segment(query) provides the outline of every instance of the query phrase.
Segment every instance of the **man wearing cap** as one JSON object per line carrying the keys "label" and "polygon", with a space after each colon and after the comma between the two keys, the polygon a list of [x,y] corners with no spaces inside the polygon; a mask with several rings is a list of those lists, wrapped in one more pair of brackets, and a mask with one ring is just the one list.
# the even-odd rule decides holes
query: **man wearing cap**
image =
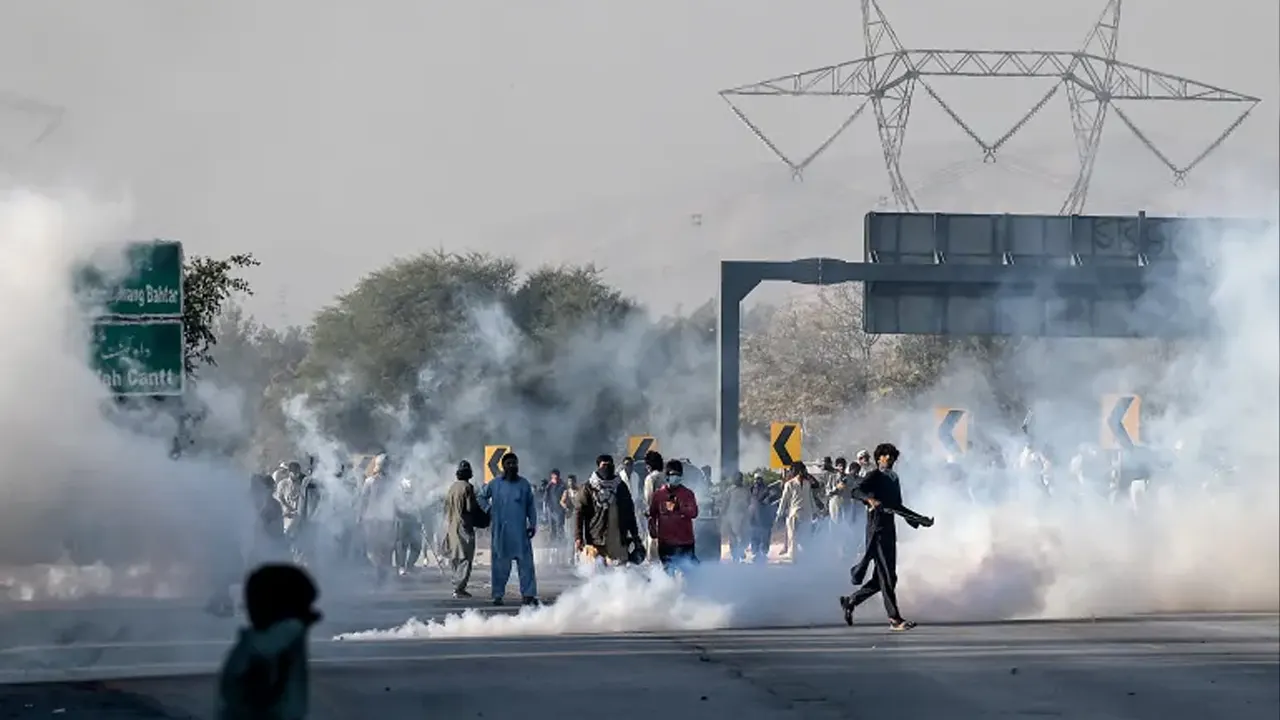
{"label": "man wearing cap", "polygon": [[506,586],[510,577],[512,561],[517,565],[522,603],[526,605],[538,605],[537,589],[532,542],[537,526],[537,513],[533,490],[528,480],[519,475],[518,457],[510,451],[501,458],[502,475],[483,485],[479,498],[489,513],[491,525],[491,564],[493,605],[503,606]]}
{"label": "man wearing cap", "polygon": [[441,557],[450,563],[454,588],[453,597],[459,599],[472,597],[467,590],[472,570],[476,546],[475,529],[489,526],[489,516],[479,505],[475,491],[470,481],[474,474],[469,461],[461,460],[455,473],[455,481],[447,490],[444,502],[445,531],[441,544]]}

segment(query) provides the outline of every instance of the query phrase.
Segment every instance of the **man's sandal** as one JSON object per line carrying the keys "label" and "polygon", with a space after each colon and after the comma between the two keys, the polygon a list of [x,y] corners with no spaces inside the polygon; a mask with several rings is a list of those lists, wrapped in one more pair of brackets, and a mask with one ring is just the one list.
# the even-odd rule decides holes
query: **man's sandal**
{"label": "man's sandal", "polygon": [[912,629],[918,625],[915,622],[906,620],[895,622],[890,622],[890,629],[893,631],[904,631]]}

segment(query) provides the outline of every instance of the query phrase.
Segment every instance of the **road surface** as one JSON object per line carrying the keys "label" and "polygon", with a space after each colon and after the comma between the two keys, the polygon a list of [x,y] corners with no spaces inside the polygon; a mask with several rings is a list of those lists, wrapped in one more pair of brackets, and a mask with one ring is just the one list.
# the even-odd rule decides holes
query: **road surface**
{"label": "road surface", "polygon": [[[1119,620],[932,625],[895,635],[879,623],[769,630],[730,630],[704,633],[368,642],[331,642],[332,629],[316,631],[313,646],[312,717],[317,719],[517,718],[531,720],[597,715],[615,720],[746,720],[841,718],[970,720],[978,718],[1064,718],[1084,720],[1274,720],[1280,716],[1280,617],[1258,614],[1143,617]],[[0,653],[0,718],[93,718],[97,720],[169,720],[212,717],[213,670],[225,649],[233,623],[226,621],[204,640],[103,641],[100,648],[27,649]],[[106,673],[122,679],[101,681],[66,681],[12,683],[38,676],[38,667],[74,664],[57,653],[81,654],[83,679]],[[440,614],[448,609],[419,602],[419,614]]]}

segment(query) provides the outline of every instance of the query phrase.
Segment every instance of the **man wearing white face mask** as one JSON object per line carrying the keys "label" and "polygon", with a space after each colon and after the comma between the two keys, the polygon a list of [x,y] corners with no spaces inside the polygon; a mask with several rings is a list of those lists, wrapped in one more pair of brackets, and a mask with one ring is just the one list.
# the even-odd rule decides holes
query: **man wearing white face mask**
{"label": "man wearing white face mask", "polygon": [[683,484],[683,464],[678,460],[672,459],[665,463],[665,484],[654,492],[649,509],[649,534],[657,540],[658,559],[666,569],[674,563],[697,562],[693,522],[698,516],[698,506],[695,494]]}

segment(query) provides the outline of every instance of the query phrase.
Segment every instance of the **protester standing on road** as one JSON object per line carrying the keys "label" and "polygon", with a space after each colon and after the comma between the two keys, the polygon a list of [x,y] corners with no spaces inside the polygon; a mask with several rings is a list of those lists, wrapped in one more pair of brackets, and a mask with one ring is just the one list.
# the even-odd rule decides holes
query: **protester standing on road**
{"label": "protester standing on road", "polygon": [[657,548],[656,541],[648,535],[648,513],[654,492],[664,483],[665,473],[665,463],[661,454],[655,450],[648,450],[643,458],[646,474],[642,484],[642,494],[634,496],[638,510],[642,517],[638,518],[638,526],[643,534],[647,556],[652,557],[657,557]]}
{"label": "protester standing on road", "polygon": [[468,460],[461,460],[456,470],[455,480],[446,492],[444,503],[445,532],[441,544],[441,555],[449,564],[452,575],[453,597],[459,599],[472,597],[467,589],[472,570],[476,548],[476,530],[489,527],[489,515],[481,508],[471,481],[474,473]]}
{"label": "protester standing on road", "polygon": [[848,473],[847,461],[842,457],[838,457],[832,465],[833,471],[824,479],[829,518],[829,525],[835,548],[841,557],[847,557],[854,552],[853,518],[860,508],[852,499],[852,489],[856,479]]}
{"label": "protester standing on road", "polygon": [[781,521],[785,523],[787,539],[787,553],[793,561],[797,560],[804,550],[812,531],[814,518],[817,513],[817,505],[814,489],[816,484],[802,462],[796,461],[790,469],[791,475],[784,485],[775,521]]}
{"label": "protester standing on road", "polygon": [[634,458],[627,456],[622,459],[619,471],[619,476],[621,481],[626,483],[630,491],[633,498],[640,497],[642,490],[642,478],[634,467]]}
{"label": "protester standing on road", "polygon": [[548,528],[548,542],[552,561],[558,564],[563,562],[561,556],[565,549],[566,530],[565,525],[565,510],[563,499],[567,488],[558,469],[554,469],[550,472],[545,497],[545,507],[544,514]]}
{"label": "protester standing on road", "polygon": [[409,478],[402,478],[399,495],[395,499],[394,507],[396,531],[396,539],[393,551],[393,564],[402,578],[412,572],[422,555],[423,548],[424,526],[422,519],[423,509],[412,482]]}
{"label": "protester standing on road", "polygon": [[721,533],[728,541],[732,562],[743,562],[752,539],[752,500],[750,490],[746,487],[743,474],[736,472],[722,497],[723,509],[721,517]]}
{"label": "protester standing on road", "polygon": [[761,473],[757,472],[753,474],[749,490],[751,503],[750,517],[752,562],[759,564],[768,562],[774,519],[774,513],[771,507],[769,487]]}
{"label": "protester standing on road", "polygon": [[573,562],[572,556],[573,552],[573,538],[576,534],[575,530],[577,517],[576,510],[582,490],[576,474],[567,474],[565,478],[565,490],[560,499],[560,505],[563,511],[568,538],[565,545],[571,556],[570,562]]}
{"label": "protester standing on road", "polygon": [[589,559],[597,559],[607,564],[625,564],[629,562],[633,551],[640,543],[636,509],[628,485],[618,476],[611,455],[603,454],[597,457],[597,467],[577,501],[575,528],[575,550],[584,553]]}
{"label": "protester standing on road", "polygon": [[693,521],[698,517],[698,504],[693,491],[683,485],[683,465],[679,460],[673,459],[666,462],[664,485],[655,492],[649,510],[649,533],[657,539],[658,559],[666,569],[684,563],[697,563]]}
{"label": "protester standing on road", "polygon": [[532,543],[537,529],[537,513],[532,488],[528,480],[519,475],[518,457],[509,451],[501,460],[502,475],[483,485],[479,498],[489,513],[491,522],[491,564],[493,605],[502,605],[513,562],[517,565],[522,604],[538,605],[536,576]]}
{"label": "protester standing on road", "polygon": [[390,462],[386,454],[379,454],[369,465],[358,499],[358,520],[361,527],[366,557],[375,569],[375,581],[381,586],[386,580],[391,568],[396,537],[395,532],[395,484],[391,477]]}

